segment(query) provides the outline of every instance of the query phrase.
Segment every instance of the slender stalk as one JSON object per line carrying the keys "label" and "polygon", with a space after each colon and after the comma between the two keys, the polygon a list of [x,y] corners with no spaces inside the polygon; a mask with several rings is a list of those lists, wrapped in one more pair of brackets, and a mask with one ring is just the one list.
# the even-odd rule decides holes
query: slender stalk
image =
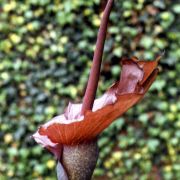
{"label": "slender stalk", "polygon": [[88,110],[92,110],[93,105],[95,97],[99,79],[103,53],[106,36],[108,24],[110,14],[113,4],[114,0],[108,0],[106,7],[104,11],[103,17],[101,21],[100,29],[99,30],[96,44],[96,48],[94,53],[93,62],[89,78],[85,94],[82,107],[81,114],[83,114]]}

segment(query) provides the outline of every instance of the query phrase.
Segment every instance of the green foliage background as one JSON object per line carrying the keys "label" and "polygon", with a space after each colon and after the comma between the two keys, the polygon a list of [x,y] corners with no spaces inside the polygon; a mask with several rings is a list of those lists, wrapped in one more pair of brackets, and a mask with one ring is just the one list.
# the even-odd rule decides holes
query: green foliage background
{"label": "green foliage background", "polygon": [[[45,123],[54,116],[62,112],[68,101],[78,101],[82,99],[92,60],[98,28],[100,23],[100,15],[106,1],[94,0],[52,0],[8,0],[0,0],[0,176],[0,180],[13,179],[25,179],[29,180],[34,179],[56,179],[54,158],[49,153],[34,142],[30,137],[36,130],[39,125]],[[119,60],[121,56],[136,56],[141,59],[152,60],[161,52],[167,50],[160,63],[160,74],[143,101],[131,109],[122,117],[111,125],[101,136],[99,141],[100,151],[100,158],[93,179],[115,179],[140,180],[155,179],[176,180],[180,179],[180,77],[180,3],[175,0],[127,0],[125,1],[116,1],[111,15],[100,82],[97,95],[99,96],[115,81],[119,78]]]}

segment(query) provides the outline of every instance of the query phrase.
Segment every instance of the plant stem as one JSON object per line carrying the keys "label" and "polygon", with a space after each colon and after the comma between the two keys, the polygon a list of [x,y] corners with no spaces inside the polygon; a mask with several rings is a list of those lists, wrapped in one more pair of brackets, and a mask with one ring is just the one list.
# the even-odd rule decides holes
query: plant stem
{"label": "plant stem", "polygon": [[93,62],[89,78],[86,90],[83,101],[82,107],[81,114],[83,114],[88,110],[92,110],[93,105],[95,97],[99,79],[103,53],[106,36],[108,24],[110,14],[113,4],[114,0],[108,0],[103,16],[98,34],[96,45],[96,48],[94,53]]}
{"label": "plant stem", "polygon": [[74,146],[64,145],[61,162],[64,169],[63,172],[61,166],[57,167],[57,173],[58,171],[60,176],[61,173],[66,172],[68,176],[62,177],[58,176],[58,180],[90,180],[93,174],[97,161],[98,157],[98,152],[99,154],[97,143],[97,139],[95,139],[95,140],[77,145]]}

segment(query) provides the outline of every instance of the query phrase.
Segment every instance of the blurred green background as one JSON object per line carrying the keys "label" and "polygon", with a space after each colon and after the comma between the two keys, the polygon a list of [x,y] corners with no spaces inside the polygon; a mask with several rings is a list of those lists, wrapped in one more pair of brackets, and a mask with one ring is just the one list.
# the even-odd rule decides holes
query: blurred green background
{"label": "blurred green background", "polygon": [[[106,1],[94,0],[21,0],[0,0],[0,179],[25,180],[51,180],[56,179],[55,167],[56,163],[52,155],[34,142],[30,137],[35,132],[39,125],[45,123],[54,116],[61,113],[69,101],[78,102],[82,100],[92,60],[101,14]],[[116,1],[111,16],[105,50],[101,76],[97,96],[101,95],[112,83],[118,80],[120,71],[119,62],[121,56],[136,56],[141,59],[152,60],[161,52],[167,50],[160,63],[160,72],[157,79],[143,100],[105,130],[99,139],[100,157],[94,175],[95,180],[105,179],[120,180],[154,180],[158,179],[169,180],[180,180],[180,174],[180,47],[180,2],[173,0],[128,0],[124,1]]]}

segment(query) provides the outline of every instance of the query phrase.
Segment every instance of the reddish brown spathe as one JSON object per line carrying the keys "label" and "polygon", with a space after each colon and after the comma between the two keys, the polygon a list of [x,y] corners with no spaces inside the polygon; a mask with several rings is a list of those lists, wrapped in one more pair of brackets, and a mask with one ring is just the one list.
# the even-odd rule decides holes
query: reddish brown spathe
{"label": "reddish brown spathe", "polygon": [[[73,145],[96,138],[102,131],[106,128],[115,120],[128,110],[131,107],[141,100],[155,79],[158,73],[157,64],[158,64],[157,60],[149,62],[145,61],[139,61],[133,58],[131,59],[126,59],[122,60],[122,71],[120,81],[115,83],[101,98],[95,100],[94,105],[92,111],[87,111],[83,117],[81,114],[81,104],[72,104],[66,109],[65,113],[52,119],[51,121],[40,127],[34,138],[39,140],[46,137],[49,141],[55,145],[65,144],[69,145]],[[48,143],[44,142],[43,146],[50,146]]]}

